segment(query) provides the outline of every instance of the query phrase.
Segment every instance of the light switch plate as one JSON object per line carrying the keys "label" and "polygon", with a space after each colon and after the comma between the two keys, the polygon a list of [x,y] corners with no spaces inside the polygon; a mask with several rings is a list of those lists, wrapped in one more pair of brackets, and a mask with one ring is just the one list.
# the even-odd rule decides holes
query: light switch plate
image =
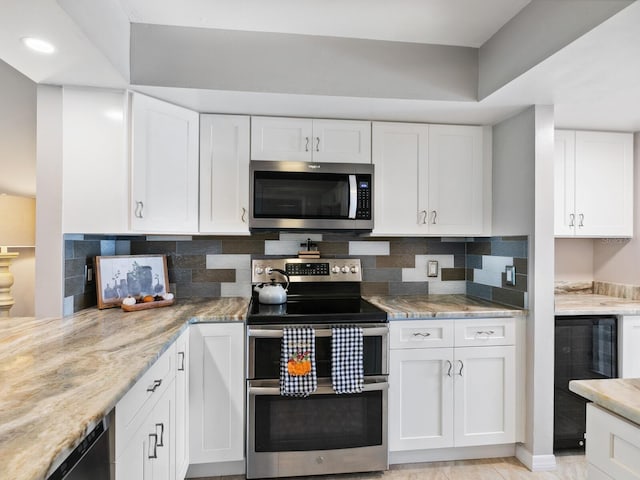
{"label": "light switch plate", "polygon": [[438,275],[438,261],[432,260],[431,260],[427,262],[427,276],[430,277],[437,277]]}
{"label": "light switch plate", "polygon": [[512,266],[506,266],[505,269],[505,284],[510,286],[514,286],[515,284],[515,277],[516,273],[515,270],[515,266],[511,265]]}

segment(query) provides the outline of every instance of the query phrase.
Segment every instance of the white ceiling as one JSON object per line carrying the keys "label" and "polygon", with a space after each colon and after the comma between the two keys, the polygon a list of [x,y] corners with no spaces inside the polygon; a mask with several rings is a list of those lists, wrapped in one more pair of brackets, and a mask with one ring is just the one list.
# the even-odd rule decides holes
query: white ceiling
{"label": "white ceiling", "polygon": [[[125,88],[129,83],[96,44],[109,44],[108,21],[89,27],[77,25],[61,5],[78,9],[107,8],[127,21],[173,25],[349,37],[479,47],[531,0],[101,0],[97,3],[80,0],[0,0],[0,58],[36,82]],[[310,96],[150,87],[134,88],[204,112],[268,114],[478,124],[492,124],[531,104],[555,104],[557,126],[569,128],[640,131],[640,17],[640,2],[636,2],[480,102],[450,102]],[[25,35],[40,35],[56,44],[59,52],[48,58],[28,51],[19,40]]]}
{"label": "white ceiling", "polygon": [[329,36],[462,46],[479,47],[527,4],[531,0],[182,0],[119,0],[130,22],[181,26]]}

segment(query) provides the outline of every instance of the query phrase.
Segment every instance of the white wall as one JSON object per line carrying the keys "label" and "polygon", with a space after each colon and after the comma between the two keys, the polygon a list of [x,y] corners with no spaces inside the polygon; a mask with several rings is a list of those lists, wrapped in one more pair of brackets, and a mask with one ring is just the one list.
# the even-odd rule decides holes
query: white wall
{"label": "white wall", "polygon": [[525,443],[517,449],[517,457],[530,468],[537,471],[556,467],[553,453],[553,346],[554,305],[553,294],[554,260],[553,213],[554,136],[553,107],[535,105],[493,127],[493,235],[529,235],[529,317],[526,323],[526,394]]}
{"label": "white wall", "polygon": [[567,282],[592,282],[594,279],[594,245],[598,240],[587,238],[582,239],[562,238],[555,239],[555,280]]}
{"label": "white wall", "polygon": [[[36,193],[36,84],[4,62],[0,61],[0,142],[0,192],[13,195],[34,197]],[[15,302],[10,312],[11,316],[33,316],[35,309],[34,291],[35,285],[35,254],[33,248],[12,249],[20,254],[12,263],[11,270],[14,277],[12,292]]]}

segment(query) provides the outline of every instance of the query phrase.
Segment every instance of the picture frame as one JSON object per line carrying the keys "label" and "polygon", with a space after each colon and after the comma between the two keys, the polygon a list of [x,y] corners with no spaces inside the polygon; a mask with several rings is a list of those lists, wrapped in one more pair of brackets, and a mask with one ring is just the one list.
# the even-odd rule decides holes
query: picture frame
{"label": "picture frame", "polygon": [[145,295],[162,295],[169,292],[168,273],[166,255],[149,254],[143,255],[95,256],[97,298],[98,308],[103,309],[121,306],[123,299],[129,296],[139,298]]}

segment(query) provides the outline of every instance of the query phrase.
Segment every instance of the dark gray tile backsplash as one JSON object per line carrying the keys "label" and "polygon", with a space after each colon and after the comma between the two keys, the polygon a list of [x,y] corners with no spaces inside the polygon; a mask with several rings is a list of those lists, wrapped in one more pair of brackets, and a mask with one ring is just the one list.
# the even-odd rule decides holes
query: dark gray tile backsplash
{"label": "dark gray tile backsplash", "polygon": [[[343,257],[352,255],[361,259],[363,271],[362,293],[366,295],[398,295],[452,293],[462,293],[506,304],[523,307],[527,305],[527,278],[528,237],[454,238],[371,238],[339,233],[313,234],[321,239],[316,241],[323,257]],[[260,233],[244,237],[202,236],[177,240],[170,237],[75,235],[65,236],[65,315],[97,304],[95,283],[85,284],[84,265],[92,265],[96,255],[167,254],[170,289],[178,299],[193,297],[250,296],[250,262],[252,258],[262,258],[272,255],[295,256],[300,242],[306,240],[305,234]],[[516,265],[516,286],[505,286],[504,281],[504,265]],[[429,260],[439,261],[438,277],[426,277],[426,265]]]}

